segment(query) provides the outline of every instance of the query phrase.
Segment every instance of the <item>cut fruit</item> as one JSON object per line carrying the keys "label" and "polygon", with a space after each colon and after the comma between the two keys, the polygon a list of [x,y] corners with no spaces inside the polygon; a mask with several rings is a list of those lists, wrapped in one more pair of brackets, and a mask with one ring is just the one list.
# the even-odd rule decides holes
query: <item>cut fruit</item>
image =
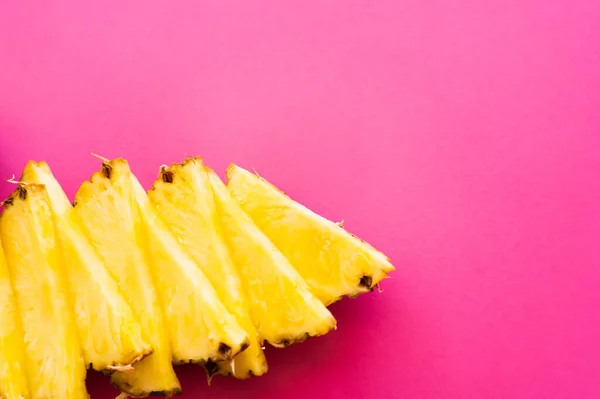
{"label": "cut fruit", "polygon": [[[129,170],[127,164],[123,162],[119,166],[125,174],[129,175],[133,191],[133,198],[137,206],[142,224],[143,240],[146,244],[144,249],[153,274],[155,286],[162,304],[166,327],[171,341],[174,363],[199,363],[209,366],[218,361],[231,359],[249,345],[248,337],[235,318],[226,309],[219,299],[209,280],[195,264],[187,252],[183,249],[158,215],[139,182]],[[105,167],[114,167],[115,163],[104,162]]]}
{"label": "cut fruit", "polygon": [[29,397],[27,380],[25,374],[25,350],[23,341],[24,337],[20,319],[9,273],[1,243],[0,240],[0,398],[9,399],[20,399]]}
{"label": "cut fruit", "polygon": [[16,191],[4,202],[4,211],[0,220],[0,234],[15,291],[24,333],[25,355],[25,368],[30,390],[29,397],[33,399],[62,399],[66,398],[75,399],[88,398],[85,383],[86,372],[83,354],[79,345],[79,339],[71,306],[68,300],[67,286],[49,200],[45,187],[37,184],[20,184]]}
{"label": "cut fruit", "polygon": [[111,377],[112,383],[123,392],[133,397],[144,397],[150,395],[160,395],[169,397],[181,392],[181,387],[172,365],[172,352],[163,321],[163,313],[153,283],[149,268],[144,257],[141,227],[137,207],[133,199],[129,168],[123,159],[104,163],[101,170],[93,175],[90,180],[83,183],[75,197],[75,212],[84,231],[94,246],[108,270],[116,280],[121,290],[127,294],[128,301],[139,321],[154,351],[151,355],[136,363],[132,371],[117,371]]}
{"label": "cut fruit", "polygon": [[224,306],[235,316],[250,338],[250,346],[243,352],[234,358],[232,366],[229,362],[219,362],[211,369],[206,368],[210,374],[233,375],[238,378],[246,378],[252,375],[260,376],[267,371],[267,363],[261,347],[262,343],[250,317],[249,303],[243,291],[240,279],[219,231],[219,222],[212,192],[200,159],[191,158],[182,164],[176,164],[162,168],[159,178],[153,185],[153,190],[148,191],[148,196],[160,215],[184,247],[211,282]]}
{"label": "cut fruit", "polygon": [[394,269],[388,258],[383,254],[343,229],[341,225],[332,222],[314,213],[290,198],[265,180],[235,165],[230,165],[227,171],[228,189],[243,209],[288,259],[306,281],[314,294],[327,305],[345,296],[353,297],[371,290]]}
{"label": "cut fruit", "polygon": [[130,365],[152,352],[152,348],[148,342],[137,319],[118,286],[87,238],[83,233],[66,195],[52,174],[46,163],[28,162],[21,178],[21,182],[42,184],[47,187],[48,203],[52,212],[57,229],[57,238],[61,247],[63,265],[67,278],[71,302],[75,310],[76,323],[86,364],[93,369],[108,373],[121,369],[129,369]]}
{"label": "cut fruit", "polygon": [[225,239],[246,291],[251,307],[251,316],[260,335],[275,347],[284,347],[304,340],[308,337],[322,335],[335,328],[336,322],[333,316],[319,300],[312,295],[306,283],[285,257],[242,210],[229,193],[225,185],[213,171],[205,167],[208,181],[201,183],[212,187]]}

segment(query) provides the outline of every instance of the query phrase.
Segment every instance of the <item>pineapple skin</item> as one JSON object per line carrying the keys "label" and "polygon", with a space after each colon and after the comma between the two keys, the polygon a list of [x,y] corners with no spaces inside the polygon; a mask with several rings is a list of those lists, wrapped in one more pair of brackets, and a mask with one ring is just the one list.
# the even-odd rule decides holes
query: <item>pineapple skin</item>
{"label": "pineapple skin", "polygon": [[163,321],[163,314],[152,279],[149,268],[140,245],[140,224],[139,216],[132,198],[132,191],[129,167],[126,161],[119,159],[103,163],[101,170],[93,175],[91,179],[83,183],[75,197],[75,212],[84,231],[94,245],[102,260],[122,291],[127,293],[127,299],[155,351],[149,356],[134,364],[134,370],[118,371],[111,375],[112,384],[127,395],[134,397],[145,397],[151,395],[158,395],[170,397],[181,392],[181,387],[172,365],[172,355],[169,341]]}
{"label": "pineapple skin", "polygon": [[10,277],[3,250],[1,240],[0,242],[0,398],[11,399],[23,399],[29,397],[29,389],[27,380],[25,374],[25,349],[23,340],[24,336]]}
{"label": "pineapple skin", "polygon": [[215,197],[227,244],[235,264],[243,282],[251,304],[251,315],[260,335],[274,347],[285,347],[297,342],[301,342],[312,336],[323,335],[336,328],[336,320],[323,304],[311,293],[306,283],[297,271],[293,268],[285,257],[258,228],[239,206],[228,191],[225,185],[213,171],[205,167]]}
{"label": "pineapple skin", "polygon": [[0,220],[0,234],[15,292],[24,333],[25,359],[25,369],[29,384],[29,399],[82,399],[89,398],[85,387],[86,370],[71,305],[68,300],[67,284],[61,262],[55,227],[46,190],[43,185],[32,184],[20,185],[4,203],[4,210]]}
{"label": "pineapple skin", "polygon": [[220,362],[206,366],[209,375],[231,375],[240,379],[263,375],[269,370],[264,353],[261,348],[263,344],[250,318],[250,307],[237,272],[223,240],[213,195],[200,157],[186,159],[183,163],[162,168],[158,179],[154,182],[153,189],[148,192],[148,197],[168,226],[210,281],[227,310],[234,315],[250,339],[250,346],[234,358],[232,362]]}
{"label": "pineapple skin", "polygon": [[105,374],[110,374],[117,370],[127,367],[152,353],[153,349],[143,331],[139,322],[118,286],[87,238],[84,234],[68,199],[46,163],[29,161],[21,177],[21,182],[43,184],[46,188],[54,222],[57,226],[58,240],[62,253],[69,291],[69,299],[75,310],[76,323],[85,360],[87,366]]}
{"label": "pineapple skin", "polygon": [[241,207],[289,260],[307,282],[312,291],[324,304],[329,305],[344,296],[355,297],[360,294],[370,291],[394,269],[388,258],[368,244],[348,232],[339,224],[334,223],[318,215],[290,198],[281,191],[260,177],[244,169],[232,164],[227,169],[228,189]]}
{"label": "pineapple skin", "polygon": [[173,235],[156,211],[138,180],[131,174],[131,180],[133,187],[133,196],[139,211],[142,222],[146,254],[163,308],[172,348],[174,364],[197,363],[209,366],[218,361],[230,360],[249,346],[248,337],[234,316],[230,314],[220,301],[214,288]]}

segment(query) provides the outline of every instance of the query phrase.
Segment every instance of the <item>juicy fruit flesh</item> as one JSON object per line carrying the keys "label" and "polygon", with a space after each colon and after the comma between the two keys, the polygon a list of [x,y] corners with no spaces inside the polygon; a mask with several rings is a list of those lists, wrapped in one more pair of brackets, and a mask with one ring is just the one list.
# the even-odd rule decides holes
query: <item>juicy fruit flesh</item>
{"label": "juicy fruit flesh", "polygon": [[15,298],[2,246],[0,240],[0,398],[10,399],[25,398],[29,396],[27,381],[25,375],[25,351],[23,339],[23,332]]}
{"label": "juicy fruit flesh", "polygon": [[228,246],[243,282],[251,305],[251,315],[260,335],[274,346],[282,347],[305,339],[309,336],[323,335],[335,327],[336,322],[332,315],[318,299],[311,294],[305,282],[287,260],[242,210],[230,195],[225,185],[214,172],[206,170],[214,195]]}
{"label": "juicy fruit flesh", "polygon": [[0,238],[4,240],[9,265],[3,269],[2,243],[0,239],[0,398],[88,398],[85,388],[85,364],[109,374],[114,385],[125,393],[119,397],[157,395],[172,396],[182,391],[171,363],[202,363],[210,374],[232,374],[239,378],[263,374],[268,370],[262,346],[264,340],[279,348],[335,329],[335,320],[325,306],[345,295],[354,296],[370,290],[394,268],[385,256],[338,226],[306,209],[263,180],[232,165],[228,170],[229,188],[198,158],[191,158],[181,164],[163,167],[153,190],[147,195],[123,159],[103,162],[102,169],[80,188],[73,207],[45,163],[28,163],[17,190],[5,202],[5,212],[0,217]]}
{"label": "juicy fruit flesh", "polygon": [[118,284],[121,290],[127,294],[128,301],[142,327],[154,351],[151,355],[134,364],[134,370],[115,372],[111,377],[112,384],[130,396],[139,397],[159,393],[165,396],[171,396],[181,391],[181,387],[173,369],[171,348],[163,323],[163,314],[141,246],[140,225],[135,205],[132,199],[131,182],[127,173],[128,169],[122,160],[117,160],[103,166],[102,171],[95,173],[89,181],[84,182],[76,194],[74,210],[86,234],[90,239],[105,265]]}
{"label": "juicy fruit flesh", "polygon": [[31,398],[81,399],[88,398],[85,385],[86,370],[72,311],[69,303],[64,272],[62,268],[55,230],[48,198],[44,185],[28,184],[17,189],[5,203],[4,211],[0,219],[0,234],[10,272],[15,290],[24,332],[26,374],[28,378]]}
{"label": "juicy fruit flesh", "polygon": [[143,227],[144,240],[154,279],[164,310],[166,323],[171,341],[174,363],[199,363],[210,364],[223,360],[229,360],[248,346],[248,337],[234,316],[229,313],[221,302],[210,282],[181,246],[158,215],[138,180],[131,173],[130,177],[133,187],[133,196],[140,213]]}
{"label": "juicy fruit flesh", "polygon": [[267,371],[266,359],[261,348],[262,344],[250,317],[249,305],[244,293],[238,274],[219,231],[219,222],[211,188],[200,159],[190,159],[182,164],[178,164],[163,168],[158,180],[153,184],[153,190],[148,191],[148,196],[162,218],[187,251],[209,279],[227,310],[235,316],[250,339],[250,344],[247,349],[234,358],[232,366],[229,362],[220,362],[214,365],[213,369],[208,369],[209,374],[225,374],[232,373],[238,378],[245,378],[251,375],[259,376]]}
{"label": "juicy fruit flesh", "polygon": [[306,281],[315,295],[325,304],[329,304],[344,296],[353,296],[369,291],[394,269],[387,258],[381,253],[347,232],[340,226],[314,213],[288,197],[263,179],[235,165],[228,167],[228,189],[243,209],[289,260]]}
{"label": "juicy fruit flesh", "polygon": [[45,163],[28,162],[21,180],[28,183],[39,183],[49,187],[48,192],[49,203],[56,225],[70,293],[69,298],[74,307],[79,336],[86,364],[97,370],[109,373],[131,364],[152,352],[152,348],[148,342],[137,319],[118,286],[93,247],[83,233],[64,192]]}

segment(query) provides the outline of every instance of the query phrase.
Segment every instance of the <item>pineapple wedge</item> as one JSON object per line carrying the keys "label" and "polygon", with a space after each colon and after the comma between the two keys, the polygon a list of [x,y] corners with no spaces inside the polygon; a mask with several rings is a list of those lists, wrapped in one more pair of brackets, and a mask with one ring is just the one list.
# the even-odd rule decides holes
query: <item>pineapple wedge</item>
{"label": "pineapple wedge", "polygon": [[9,273],[1,243],[0,240],[0,398],[9,399],[21,399],[29,397],[27,380],[25,374],[25,351],[23,339],[24,338],[15,298]]}
{"label": "pineapple wedge", "polygon": [[250,346],[243,352],[234,358],[233,362],[218,362],[213,369],[208,369],[209,375],[216,374],[226,375],[231,374],[242,379],[253,375],[260,376],[267,372],[267,363],[261,347],[262,343],[250,317],[249,303],[243,291],[240,279],[223,240],[217,228],[220,227],[210,185],[197,183],[208,182],[200,159],[191,158],[182,164],[176,164],[169,167],[163,167],[159,176],[148,196],[155,207],[196,263],[210,280],[224,306],[235,316],[250,338]]}
{"label": "pineapple wedge", "polygon": [[200,363],[211,367],[216,361],[229,360],[249,346],[248,335],[219,300],[216,292],[207,278],[177,241],[157,214],[140,183],[130,171],[126,161],[120,160],[102,163],[104,168],[128,175],[132,185],[133,196],[142,224],[142,236],[148,261],[151,267],[155,285],[163,307],[166,325],[171,342],[174,362],[178,364],[185,363]]}
{"label": "pineapple wedge", "polygon": [[145,336],[137,319],[118,286],[106,268],[99,256],[83,233],[66,195],[52,174],[46,163],[28,162],[21,178],[21,182],[42,184],[46,186],[50,206],[57,228],[57,238],[61,247],[71,297],[75,309],[76,321],[86,364],[96,370],[106,373],[111,373],[116,370],[130,368],[131,364],[151,353],[152,349]]}
{"label": "pineapple wedge", "polygon": [[394,269],[388,258],[363,241],[349,233],[340,226],[314,213],[291,199],[265,180],[235,165],[230,165],[227,171],[228,189],[243,209],[289,260],[307,282],[312,291],[324,304],[329,305],[344,296],[354,297],[362,293],[370,291]]}
{"label": "pineapple wedge", "polygon": [[29,399],[81,399],[88,398],[85,383],[86,372],[83,354],[79,345],[79,339],[68,294],[60,252],[48,196],[44,186],[36,184],[20,184],[16,191],[4,202],[4,211],[0,219],[0,233],[15,292],[24,332],[25,354],[25,369],[29,384]]}
{"label": "pineapple wedge", "polygon": [[[335,327],[336,322],[331,314],[310,292],[305,282],[284,257],[243,212],[229,194],[225,186],[218,177],[197,159],[202,171],[196,175],[195,188],[199,201],[209,201],[212,190],[223,238],[226,243],[250,304],[250,312],[251,318],[260,336],[274,346],[281,347],[305,340],[309,336],[323,335]],[[191,203],[179,210],[190,218],[194,217],[194,213],[188,213],[195,205]],[[164,216],[171,222],[173,213]],[[180,240],[184,241],[189,238],[179,236]]]}
{"label": "pineapple wedge", "polygon": [[169,397],[181,392],[181,387],[172,365],[172,352],[163,321],[163,313],[153,283],[149,267],[144,258],[139,216],[132,194],[132,186],[127,165],[122,159],[103,164],[101,171],[95,173],[90,180],[83,183],[75,197],[75,212],[85,233],[90,239],[109,271],[126,294],[130,304],[145,331],[154,350],[153,354],[136,363],[133,371],[118,371],[111,375],[111,382],[123,392],[133,397],[143,397],[156,394]]}

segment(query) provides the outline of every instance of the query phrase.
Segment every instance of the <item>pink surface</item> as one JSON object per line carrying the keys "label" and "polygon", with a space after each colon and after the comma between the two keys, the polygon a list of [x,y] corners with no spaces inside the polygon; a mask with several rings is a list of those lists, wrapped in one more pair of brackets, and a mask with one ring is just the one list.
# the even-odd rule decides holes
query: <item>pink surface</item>
{"label": "pink surface", "polygon": [[[254,168],[299,200],[332,220],[345,220],[348,228],[388,254],[398,268],[379,295],[373,294],[332,306],[340,328],[332,334],[283,350],[268,349],[271,371],[266,377],[245,381],[218,378],[209,389],[199,366],[180,370],[186,398],[426,398],[600,398],[600,180],[600,33],[600,1],[472,1],[435,2],[395,1],[244,2],[240,1],[104,2],[0,2],[0,178],[18,174],[28,158],[47,160],[70,195],[99,165],[87,152],[127,157],[144,184],[149,186],[160,165],[197,153],[222,172],[229,161]],[[116,394],[100,376],[90,376],[90,387],[93,398],[111,398]],[[5,183],[0,190],[5,196],[12,187]]]}

